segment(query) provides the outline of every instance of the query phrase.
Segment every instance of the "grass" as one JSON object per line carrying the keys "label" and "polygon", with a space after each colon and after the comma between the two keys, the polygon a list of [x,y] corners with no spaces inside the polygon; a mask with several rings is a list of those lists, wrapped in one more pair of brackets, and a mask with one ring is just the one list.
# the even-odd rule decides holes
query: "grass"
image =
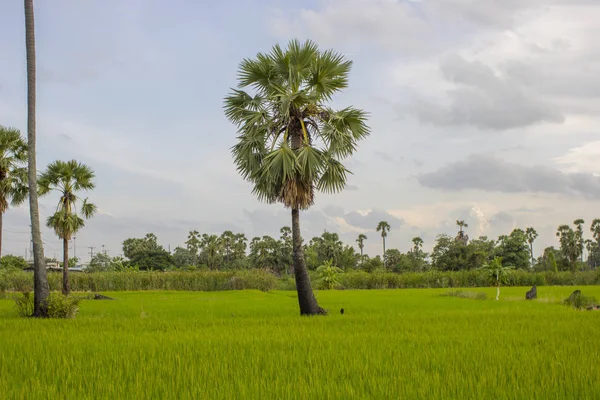
{"label": "grass", "polygon": [[[331,311],[329,317],[299,317],[295,292],[230,291],[226,292],[104,292],[118,301],[83,300],[76,320],[37,320],[17,318],[12,301],[0,299],[0,385],[3,399],[47,398],[92,399],[145,399],[166,398],[189,399],[313,399],[416,398],[439,399],[600,399],[600,370],[598,366],[600,311],[577,311],[560,304],[574,289],[567,287],[538,287],[538,301],[523,301],[526,288],[501,289],[501,301],[489,300],[475,301],[442,295],[445,289],[349,291],[318,291],[319,302]],[[600,295],[600,286],[582,288],[585,295]],[[475,289],[495,298],[495,288]]]}

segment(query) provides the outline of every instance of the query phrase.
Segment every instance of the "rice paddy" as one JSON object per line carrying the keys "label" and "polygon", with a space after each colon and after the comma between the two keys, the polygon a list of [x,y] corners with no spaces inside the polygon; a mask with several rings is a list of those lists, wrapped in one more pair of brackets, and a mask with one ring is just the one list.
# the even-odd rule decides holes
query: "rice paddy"
{"label": "rice paddy", "polygon": [[[502,288],[501,301],[493,300],[495,288],[469,289],[470,292],[486,292],[487,300],[444,295],[445,289],[318,291],[317,298],[331,314],[325,317],[299,317],[295,292],[281,291],[174,292],[160,291],[102,293],[118,299],[114,301],[84,300],[76,320],[38,320],[17,318],[12,300],[0,300],[0,398],[9,399],[402,399],[600,399],[600,311],[576,311],[560,304],[576,288],[570,287],[539,287],[537,301],[523,301],[526,288]],[[584,294],[600,298],[600,287],[581,287]]]}

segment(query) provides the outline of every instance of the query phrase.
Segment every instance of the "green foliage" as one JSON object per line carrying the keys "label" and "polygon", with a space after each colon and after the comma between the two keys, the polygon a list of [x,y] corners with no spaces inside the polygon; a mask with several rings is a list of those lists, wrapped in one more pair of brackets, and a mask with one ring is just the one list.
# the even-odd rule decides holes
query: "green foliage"
{"label": "green foliage", "polygon": [[71,296],[66,296],[62,294],[58,293],[51,293],[47,300],[48,316],[51,318],[65,319],[69,319],[74,318],[77,314],[81,300],[79,297]]}
{"label": "green foliage", "polygon": [[321,289],[334,289],[339,285],[338,276],[343,273],[343,270],[333,265],[333,260],[327,261],[316,269],[317,283]]}
{"label": "green foliage", "polygon": [[129,238],[123,242],[123,253],[129,260],[131,265],[136,267],[141,270],[158,270],[163,271],[168,269],[174,264],[170,254],[159,244],[156,235],[149,233],[143,238]]}
{"label": "green foliage", "polygon": [[21,293],[17,293],[13,295],[13,299],[15,303],[15,309],[19,317],[24,318],[30,317],[33,315],[34,307],[34,300],[33,293],[29,291],[25,291]]}
{"label": "green foliage", "polygon": [[315,43],[292,40],[285,49],[276,44],[269,53],[258,53],[254,59],[244,59],[238,69],[238,86],[225,99],[225,115],[237,128],[237,141],[232,150],[234,161],[240,174],[253,185],[253,191],[261,201],[271,203],[280,202],[291,209],[306,209],[314,203],[314,189],[327,193],[339,192],[344,188],[348,171],[341,163],[356,150],[358,141],[368,136],[369,130],[366,124],[366,113],[352,107],[334,110],[325,105],[336,92],[346,88],[351,65],[343,56],[330,50],[320,51]]}
{"label": "green foliage", "polygon": [[527,269],[530,265],[530,250],[527,236],[525,232],[520,229],[514,229],[509,236],[500,236],[498,245],[495,251],[495,255],[502,258],[503,265],[511,265],[518,269]]}
{"label": "green foliage", "polygon": [[576,309],[585,309],[588,307],[594,307],[598,304],[596,298],[589,296],[585,296],[579,291],[572,294],[564,301],[564,305],[569,306]]}
{"label": "green foliage", "polygon": [[324,232],[320,237],[314,237],[305,248],[306,259],[308,268],[311,270],[315,269],[331,260],[333,264],[344,270],[354,269],[357,265],[359,256],[355,252],[353,248],[344,244],[339,238],[337,233]]}
{"label": "green foliage", "polygon": [[76,193],[80,191],[89,191],[95,188],[94,178],[95,174],[91,168],[75,160],[65,161],[55,161],[49,164],[46,171],[39,176],[38,185],[40,195],[46,195],[53,191],[57,191],[60,195],[56,212],[47,218],[47,226],[55,231],[58,237],[65,240],[71,240],[74,234],[78,232],[85,224],[84,219],[89,219],[96,213],[97,207],[86,199],[81,199]]}
{"label": "green foliage", "polygon": [[26,162],[27,164],[27,144],[21,135],[19,130],[0,125],[0,214],[5,213],[10,205],[16,206],[22,203],[26,200],[28,192],[28,184]]}
{"label": "green foliage", "polygon": [[[212,293],[180,292],[105,293],[119,301],[82,301],[76,321],[23,320],[16,317],[10,301],[0,299],[0,355],[0,385],[4,399],[143,399],[164,398],[187,399],[396,399],[600,399],[597,368],[600,343],[597,338],[598,321],[596,313],[575,312],[558,304],[574,289],[549,287],[540,292],[540,303],[525,302],[523,287],[505,289],[506,296],[520,300],[508,302],[476,301],[440,297],[440,290],[354,291],[321,291],[318,298],[331,310],[328,318],[310,319],[297,317],[297,300],[294,293],[249,291]],[[588,287],[589,295],[600,296],[600,287]],[[482,289],[489,297],[494,289]],[[345,315],[338,312],[343,306]],[[80,371],[94,371],[92,375]]]}
{"label": "green foliage", "polygon": [[11,255],[6,255],[0,258],[0,269],[11,269],[22,270],[28,267],[28,265],[26,261],[23,257]]}
{"label": "green foliage", "polygon": [[448,297],[456,297],[470,299],[482,300],[486,300],[488,298],[487,297],[486,293],[482,292],[478,292],[459,290],[451,290],[443,293],[441,296]]}
{"label": "green foliage", "polygon": [[506,283],[513,271],[514,267],[509,265],[504,265],[501,257],[496,257],[488,263],[484,264],[481,268],[484,276],[487,277],[488,281],[495,286],[500,286],[500,284]]}

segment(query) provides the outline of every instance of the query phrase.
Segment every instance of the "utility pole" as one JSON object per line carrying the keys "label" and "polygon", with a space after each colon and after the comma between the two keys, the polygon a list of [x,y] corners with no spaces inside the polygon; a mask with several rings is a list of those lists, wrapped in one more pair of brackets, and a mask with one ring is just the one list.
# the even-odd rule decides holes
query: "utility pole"
{"label": "utility pole", "polygon": [[107,250],[105,249],[105,245],[102,245],[102,252],[106,257],[107,253]]}
{"label": "utility pole", "polygon": [[73,236],[73,257],[76,259],[77,258],[76,253],[76,236]]}
{"label": "utility pole", "polygon": [[93,259],[95,246],[90,246],[88,247],[90,250],[90,262]]}

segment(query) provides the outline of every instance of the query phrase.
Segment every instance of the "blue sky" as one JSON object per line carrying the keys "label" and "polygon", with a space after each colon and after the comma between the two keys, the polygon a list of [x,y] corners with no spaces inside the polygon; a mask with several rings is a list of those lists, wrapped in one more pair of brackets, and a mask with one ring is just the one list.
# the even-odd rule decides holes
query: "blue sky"
{"label": "blue sky", "polygon": [[[430,248],[437,232],[454,233],[454,219],[468,219],[472,236],[505,234],[515,227],[535,226],[541,234],[540,246],[554,244],[554,228],[582,217],[590,222],[600,204],[598,112],[600,108],[600,80],[595,76],[600,58],[596,22],[600,16],[600,6],[591,1],[550,0],[487,2],[464,0],[323,0],[307,2],[261,1],[75,1],[35,2],[38,66],[38,162],[41,168],[52,160],[76,158],[97,170],[97,188],[90,196],[101,211],[78,236],[78,256],[85,247],[106,245],[112,255],[120,254],[122,240],[154,231],[164,246],[182,245],[190,229],[216,234],[227,228],[245,232],[248,237],[266,234],[277,236],[279,227],[289,224],[289,213],[280,206],[260,204],[234,170],[229,150],[235,139],[235,130],[222,114],[222,100],[234,83],[239,61],[294,37],[314,39],[322,48],[333,47],[355,61],[348,90],[333,99],[336,106],[354,105],[371,112],[372,135],[348,164],[354,173],[345,192],[335,196],[319,195],[315,207],[304,215],[303,234],[307,240],[326,229],[337,231],[349,245],[359,233],[368,233],[368,251],[375,255],[381,246],[373,229],[379,219],[388,219],[393,227],[388,243],[406,251],[413,236],[422,235]],[[23,4],[7,1],[0,6],[0,123],[26,130],[26,102]],[[3,252],[23,254],[28,244],[28,212],[25,206],[7,212]],[[60,254],[60,243],[50,230],[44,231],[48,255]],[[42,199],[42,215],[50,214],[57,199]]]}

